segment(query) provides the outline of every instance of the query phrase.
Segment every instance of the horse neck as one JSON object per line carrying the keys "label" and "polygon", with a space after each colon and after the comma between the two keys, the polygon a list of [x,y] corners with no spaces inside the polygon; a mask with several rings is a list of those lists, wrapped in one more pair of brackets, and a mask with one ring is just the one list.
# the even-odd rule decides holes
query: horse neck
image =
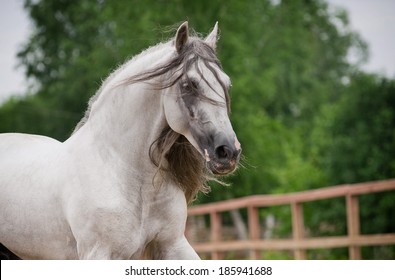
{"label": "horse neck", "polygon": [[108,159],[116,158],[125,162],[129,165],[136,162],[136,165],[149,167],[155,169],[148,156],[150,146],[158,137],[160,133],[166,126],[166,122],[162,104],[162,93],[158,90],[153,90],[149,84],[145,83],[137,83],[119,86],[120,83],[126,78],[144,71],[151,67],[154,63],[161,63],[170,56],[167,49],[162,50],[159,49],[133,60],[122,67],[110,81],[105,81],[100,95],[92,105],[91,111],[88,120],[75,135],[76,138],[90,138],[90,146],[105,154]]}

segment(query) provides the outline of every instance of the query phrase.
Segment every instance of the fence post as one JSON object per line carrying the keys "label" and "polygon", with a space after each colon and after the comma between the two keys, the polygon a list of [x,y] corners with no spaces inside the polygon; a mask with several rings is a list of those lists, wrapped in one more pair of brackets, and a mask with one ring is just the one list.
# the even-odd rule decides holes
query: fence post
{"label": "fence post", "polygon": [[[211,242],[215,243],[221,240],[222,228],[221,229],[222,225],[221,213],[220,213],[214,211],[210,212],[211,235]],[[214,260],[222,259],[223,258],[223,254],[221,252],[217,251],[212,251],[211,254],[211,258]]]}
{"label": "fence post", "polygon": [[[253,206],[249,206],[248,209],[248,221],[249,239],[252,241],[259,240],[260,238],[259,214],[258,208]],[[252,249],[251,251],[250,249],[250,259],[261,259],[260,252],[261,251]]]}
{"label": "fence post", "polygon": [[[297,242],[302,239],[304,238],[304,223],[303,210],[303,206],[301,203],[293,202],[291,203],[292,221],[293,239]],[[303,249],[295,249],[294,251],[294,255],[295,259],[306,259],[306,251]]]}
{"label": "fence post", "polygon": [[[357,196],[349,194],[346,195],[347,218],[348,235],[350,240],[351,245],[352,243],[354,238],[359,236],[360,235],[360,231],[359,208],[359,200]],[[349,258],[353,260],[356,260],[361,259],[361,255],[360,246],[354,246],[352,245],[349,248]]]}

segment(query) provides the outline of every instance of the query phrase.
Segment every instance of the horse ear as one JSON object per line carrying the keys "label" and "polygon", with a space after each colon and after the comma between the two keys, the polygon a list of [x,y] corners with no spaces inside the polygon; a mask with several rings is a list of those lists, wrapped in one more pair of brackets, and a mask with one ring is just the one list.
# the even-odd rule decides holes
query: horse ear
{"label": "horse ear", "polygon": [[188,40],[189,34],[188,27],[188,23],[187,21],[180,25],[180,26],[178,29],[176,34],[175,45],[177,52],[180,53],[187,42]]}
{"label": "horse ear", "polygon": [[218,22],[216,22],[214,27],[210,34],[205,38],[205,42],[215,51],[216,49],[218,38]]}

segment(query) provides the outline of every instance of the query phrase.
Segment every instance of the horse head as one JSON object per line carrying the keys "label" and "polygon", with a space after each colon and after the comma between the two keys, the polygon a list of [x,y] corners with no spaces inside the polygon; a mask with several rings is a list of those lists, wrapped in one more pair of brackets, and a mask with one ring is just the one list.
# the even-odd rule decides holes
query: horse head
{"label": "horse head", "polygon": [[180,63],[179,67],[170,75],[176,78],[164,95],[164,110],[166,119],[171,129],[185,137],[201,155],[206,162],[208,169],[215,175],[225,175],[235,170],[239,160],[241,148],[229,119],[230,107],[229,91],[231,85],[230,78],[223,70],[216,54],[216,47],[218,36],[218,24],[215,25],[211,33],[204,40],[189,36],[188,23],[184,22],[178,29],[174,41],[174,51]]}

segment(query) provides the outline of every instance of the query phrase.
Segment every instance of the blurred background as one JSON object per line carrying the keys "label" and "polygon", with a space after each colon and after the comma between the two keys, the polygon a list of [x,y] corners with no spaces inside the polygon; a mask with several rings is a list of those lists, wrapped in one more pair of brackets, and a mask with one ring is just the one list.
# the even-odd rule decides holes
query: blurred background
{"label": "blurred background", "polygon": [[[218,20],[221,33],[218,54],[224,68],[232,80],[232,111],[231,118],[243,148],[244,166],[228,179],[232,187],[213,186],[211,194],[200,196],[196,204],[216,201],[256,194],[270,194],[294,192],[341,184],[395,178],[395,34],[391,34],[395,24],[395,18],[391,14],[395,9],[394,1],[254,0],[249,1],[125,0],[112,1],[106,0],[40,0],[10,1],[0,0],[1,25],[0,132],[18,132],[48,135],[62,141],[67,139],[84,113],[88,101],[109,73],[129,58],[150,46],[172,37],[178,24],[186,20],[198,32],[205,36]],[[361,227],[362,234],[395,232],[395,195],[390,193],[363,196],[360,203]],[[334,200],[308,204],[304,210],[306,226],[312,236],[346,234],[344,201]],[[264,218],[270,213],[277,220],[273,236],[282,237],[290,234],[289,213],[279,208],[260,211]],[[395,245],[382,248],[364,248],[363,257],[395,259]],[[312,252],[310,258],[346,258],[347,249]],[[266,257],[287,258],[286,254]],[[368,34],[371,42],[362,35]],[[349,20],[354,18],[358,25]]]}

